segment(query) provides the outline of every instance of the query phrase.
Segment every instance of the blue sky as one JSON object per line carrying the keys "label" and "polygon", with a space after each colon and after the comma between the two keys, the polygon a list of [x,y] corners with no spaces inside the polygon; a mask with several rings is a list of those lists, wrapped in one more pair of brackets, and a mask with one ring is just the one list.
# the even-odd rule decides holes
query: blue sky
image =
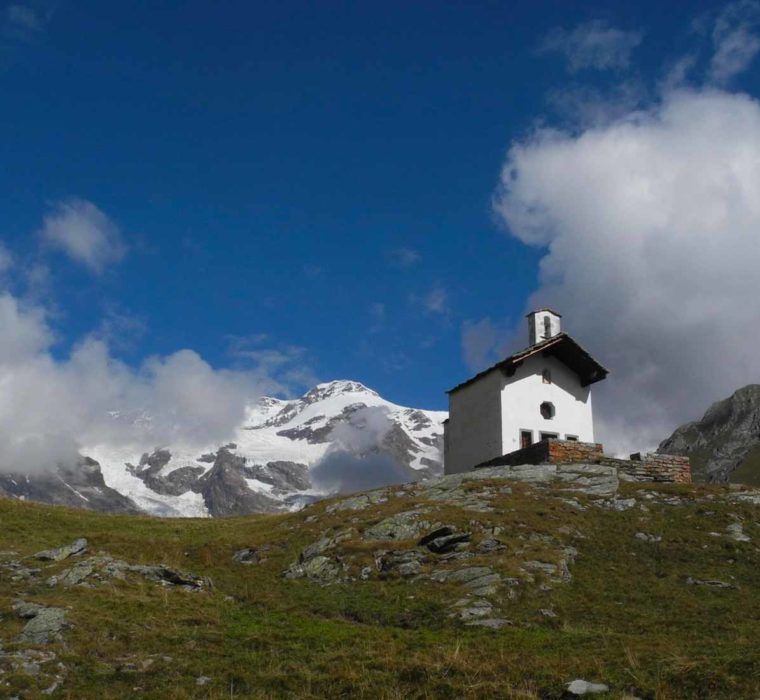
{"label": "blue sky", "polygon": [[[297,393],[316,379],[355,378],[400,404],[443,409],[447,390],[504,347],[523,342],[522,316],[541,283],[538,266],[552,240],[512,234],[516,218],[495,211],[492,203],[509,147],[528,142],[537,128],[555,127],[575,136],[586,128],[577,112],[599,97],[609,112],[656,104],[658,87],[682,57],[695,56],[691,69],[708,74],[718,48],[717,27],[725,3],[640,3],[496,2],[130,2],[15,0],[4,7],[0,57],[0,90],[4,96],[0,122],[0,235],[13,261],[6,272],[8,289],[21,302],[43,309],[56,338],[51,355],[61,360],[91,334],[107,340],[113,357],[131,366],[189,347],[216,368],[262,369],[277,377],[285,390]],[[573,40],[576,28],[612,30],[611,45],[588,58]],[[757,92],[758,76],[748,62],[728,80],[712,81],[730,94]],[[72,240],[66,212],[103,239]],[[463,333],[475,327],[485,348],[468,357],[463,351]],[[692,79],[702,91],[709,79]],[[547,299],[562,307],[562,294]]]}

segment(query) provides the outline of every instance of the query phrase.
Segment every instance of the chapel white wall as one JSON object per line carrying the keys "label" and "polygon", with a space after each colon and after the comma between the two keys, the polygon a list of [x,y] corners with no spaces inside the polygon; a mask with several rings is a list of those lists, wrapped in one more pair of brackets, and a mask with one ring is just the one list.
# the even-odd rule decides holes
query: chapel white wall
{"label": "chapel white wall", "polygon": [[[520,449],[520,430],[532,430],[534,442],[538,441],[541,432],[558,434],[562,440],[569,435],[577,437],[581,442],[594,442],[593,420],[590,387],[582,387],[578,376],[565,365],[554,357],[545,357],[539,354],[525,360],[512,377],[502,376],[500,407],[502,444],[500,455]],[[555,415],[552,419],[543,419],[539,407],[543,401],[554,403]],[[548,369],[551,374],[551,384],[543,384],[543,369]]]}
{"label": "chapel white wall", "polygon": [[474,382],[449,394],[449,421],[446,427],[444,465],[444,474],[464,472],[485,461],[503,455],[501,404],[501,394],[503,386],[503,374],[498,370],[493,370]]}

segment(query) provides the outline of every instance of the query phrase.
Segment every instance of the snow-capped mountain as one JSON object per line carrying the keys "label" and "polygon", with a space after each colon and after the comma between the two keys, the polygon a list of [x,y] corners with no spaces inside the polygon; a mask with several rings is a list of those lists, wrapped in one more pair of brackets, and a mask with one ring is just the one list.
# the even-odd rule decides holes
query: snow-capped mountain
{"label": "snow-capped mountain", "polygon": [[248,407],[246,417],[229,444],[191,450],[178,446],[170,446],[145,453],[99,445],[88,446],[83,452],[99,463],[106,487],[131,501],[141,510],[155,515],[204,517],[291,509],[328,493],[333,489],[316,479],[321,465],[337,454],[357,461],[351,468],[378,471],[392,464],[395,479],[417,480],[440,474],[442,467],[442,423],[447,413],[402,407],[385,400],[374,391],[357,382],[342,380],[318,385],[298,399],[287,400],[265,397]]}

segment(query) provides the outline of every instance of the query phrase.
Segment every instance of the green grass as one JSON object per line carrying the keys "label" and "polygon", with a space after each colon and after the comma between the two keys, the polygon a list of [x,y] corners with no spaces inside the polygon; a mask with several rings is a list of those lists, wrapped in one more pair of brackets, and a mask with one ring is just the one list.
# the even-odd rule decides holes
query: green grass
{"label": "green grass", "polygon": [[731,473],[729,478],[732,483],[748,484],[754,486],[760,486],[760,447],[756,447],[748,453],[738,468]]}
{"label": "green grass", "polygon": [[[85,536],[93,553],[100,550],[135,563],[163,563],[214,579],[214,590],[205,594],[166,589],[136,578],[92,588],[51,589],[43,580],[71,562],[50,566],[38,582],[11,582],[6,572],[0,573],[0,642],[8,652],[22,624],[9,610],[16,598],[67,608],[72,627],[63,644],[51,646],[68,669],[64,685],[51,697],[68,698],[438,698],[560,698],[566,683],[575,678],[607,682],[617,698],[629,693],[655,698],[751,698],[760,695],[760,605],[760,556],[754,543],[737,543],[722,535],[734,517],[741,517],[747,533],[760,542],[757,507],[725,503],[716,487],[658,487],[658,492],[689,497],[689,505],[675,507],[639,498],[648,507],[619,513],[593,508],[580,512],[551,495],[514,483],[513,493],[498,496],[496,512],[477,514],[442,503],[417,501],[408,496],[359,512],[325,513],[323,503],[298,514],[211,520],[170,520],[98,514],[0,499],[0,550],[13,550],[23,556]],[[508,576],[519,575],[521,562],[534,558],[551,560],[557,547],[530,535],[540,534],[579,550],[571,582],[542,591],[537,584],[520,586],[515,599],[502,599],[502,614],[515,624],[499,631],[468,628],[448,617],[449,605],[462,594],[456,586],[394,579],[358,581],[322,587],[304,580],[284,581],[282,573],[304,547],[332,527],[354,527],[358,531],[384,517],[419,504],[432,510],[426,517],[472,530],[472,520],[503,527],[507,551],[467,562],[487,565]],[[50,680],[44,673],[37,678],[6,669],[0,694],[38,697]],[[372,562],[374,551],[389,545],[364,543],[358,535],[338,548],[356,571]],[[230,560],[237,548],[270,545],[265,563],[244,567]],[[728,580],[738,587],[725,591],[685,584],[687,577]],[[659,544],[644,543],[633,537],[639,530],[663,536]],[[652,488],[628,485],[623,496]],[[212,679],[206,686],[195,685],[201,674]],[[550,608],[558,617],[547,618],[538,611]]]}

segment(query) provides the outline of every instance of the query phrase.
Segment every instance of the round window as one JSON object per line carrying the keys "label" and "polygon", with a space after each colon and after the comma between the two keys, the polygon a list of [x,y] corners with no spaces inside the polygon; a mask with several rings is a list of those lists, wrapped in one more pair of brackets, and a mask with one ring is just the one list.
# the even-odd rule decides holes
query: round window
{"label": "round window", "polygon": [[540,406],[540,412],[543,418],[548,420],[554,418],[555,414],[555,408],[552,402],[543,402]]}

